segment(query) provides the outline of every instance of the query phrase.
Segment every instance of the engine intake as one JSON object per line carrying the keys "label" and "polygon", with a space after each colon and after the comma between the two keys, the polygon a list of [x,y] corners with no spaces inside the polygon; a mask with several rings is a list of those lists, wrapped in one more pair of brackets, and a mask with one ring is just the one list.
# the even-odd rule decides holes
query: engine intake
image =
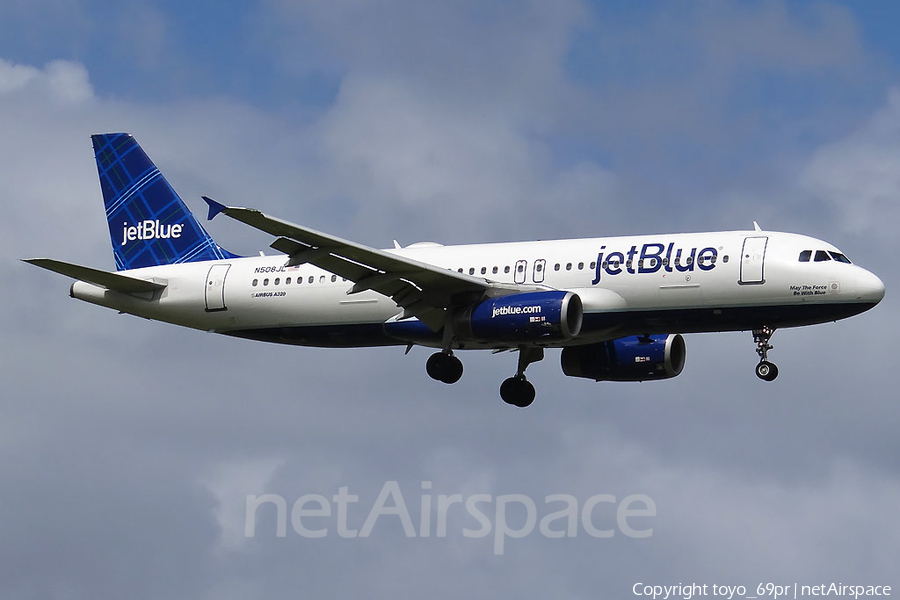
{"label": "engine intake", "polygon": [[601,343],[582,346],[573,346],[564,348],[561,356],[561,366],[565,375],[592,379],[599,381],[638,381],[666,379],[679,375],[683,369],[686,357],[686,350],[683,337],[679,334],[668,335],[632,336]]}
{"label": "engine intake", "polygon": [[462,337],[481,340],[523,342],[551,341],[569,339],[580,334],[583,317],[583,306],[578,294],[562,291],[547,291],[516,294],[486,300],[470,308],[459,316],[454,325],[454,331]]}

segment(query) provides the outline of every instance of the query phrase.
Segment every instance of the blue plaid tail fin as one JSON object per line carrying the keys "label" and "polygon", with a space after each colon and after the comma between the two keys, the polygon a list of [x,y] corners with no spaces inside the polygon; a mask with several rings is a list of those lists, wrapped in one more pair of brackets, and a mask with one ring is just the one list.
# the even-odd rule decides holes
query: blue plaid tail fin
{"label": "blue plaid tail fin", "polygon": [[125,133],[92,135],[92,139],[116,264],[119,271],[159,265],[238,258],[238,256],[220,247],[205,230],[133,137]]}

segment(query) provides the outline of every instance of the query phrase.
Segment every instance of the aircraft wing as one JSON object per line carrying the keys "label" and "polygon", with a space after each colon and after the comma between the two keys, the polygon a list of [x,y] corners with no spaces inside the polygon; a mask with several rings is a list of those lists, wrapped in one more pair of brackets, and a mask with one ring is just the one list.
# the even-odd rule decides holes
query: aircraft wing
{"label": "aircraft wing", "polygon": [[477,301],[487,296],[499,296],[542,288],[494,282],[425,263],[343,239],[267,215],[256,209],[229,207],[203,196],[209,207],[209,220],[221,213],[279,238],[270,247],[289,255],[286,267],[309,263],[354,282],[350,294],[371,290],[392,298],[404,311],[403,317],[415,316],[435,331],[443,327],[447,308],[457,303]]}
{"label": "aircraft wing", "polygon": [[167,285],[123,275],[47,258],[22,259],[27,263],[79,280],[88,282],[113,291],[128,293],[146,293],[158,291],[164,289]]}

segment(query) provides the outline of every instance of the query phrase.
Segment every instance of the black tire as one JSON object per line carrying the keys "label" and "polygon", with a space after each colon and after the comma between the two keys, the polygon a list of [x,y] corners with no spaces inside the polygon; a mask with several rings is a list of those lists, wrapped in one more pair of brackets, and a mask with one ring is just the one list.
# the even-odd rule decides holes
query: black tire
{"label": "black tire", "polygon": [[429,377],[438,381],[443,381],[444,379],[445,367],[444,354],[439,352],[430,356],[426,363],[426,371]]}
{"label": "black tire", "polygon": [[503,381],[500,387],[500,395],[502,400],[508,404],[515,405],[516,390],[518,379],[514,377],[512,377]]}
{"label": "black tire", "polygon": [[778,375],[778,369],[776,365],[767,361],[761,361],[756,368],[756,375],[761,379],[765,381],[773,381]]}
{"label": "black tire", "polygon": [[534,386],[526,380],[522,380],[521,383],[519,392],[520,394],[516,406],[520,408],[526,408],[531,405],[534,401],[536,394]]}
{"label": "black tire", "polygon": [[535,397],[535,390],[532,384],[523,378],[517,377],[512,377],[507,379],[501,384],[500,391],[501,398],[508,404],[521,408],[529,407],[533,402]]}
{"label": "black tire", "polygon": [[446,357],[444,361],[442,376],[440,380],[447,384],[452,384],[457,382],[462,377],[463,371],[463,364],[456,356],[443,355]]}

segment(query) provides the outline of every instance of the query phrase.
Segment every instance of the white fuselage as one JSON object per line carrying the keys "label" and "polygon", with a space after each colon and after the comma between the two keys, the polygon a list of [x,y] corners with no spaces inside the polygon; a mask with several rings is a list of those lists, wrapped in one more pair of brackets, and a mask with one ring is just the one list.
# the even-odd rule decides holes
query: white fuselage
{"label": "white fuselage", "polygon": [[[735,231],[449,246],[421,244],[388,252],[484,279],[571,291],[579,295],[584,305],[584,326],[574,339],[540,345],[557,346],[591,343],[632,334],[741,330],[765,326],[786,327],[832,321],[872,308],[883,296],[883,283],[862,267],[832,259],[815,261],[816,252],[839,252],[829,243],[802,235],[757,231]],[[347,295],[354,283],[309,264],[286,268],[284,254],[150,267],[126,272],[130,276],[167,284],[162,292],[140,296],[118,293],[80,281],[72,285],[72,297],[137,315],[198,329],[275,342],[315,346],[362,346],[402,344],[408,341],[384,334],[383,323],[402,312],[392,299],[372,291]],[[455,347],[505,347],[509,345],[478,340],[454,342]],[[440,338],[417,342],[440,347]],[[811,259],[802,263],[799,258],[804,251],[811,251]]]}

